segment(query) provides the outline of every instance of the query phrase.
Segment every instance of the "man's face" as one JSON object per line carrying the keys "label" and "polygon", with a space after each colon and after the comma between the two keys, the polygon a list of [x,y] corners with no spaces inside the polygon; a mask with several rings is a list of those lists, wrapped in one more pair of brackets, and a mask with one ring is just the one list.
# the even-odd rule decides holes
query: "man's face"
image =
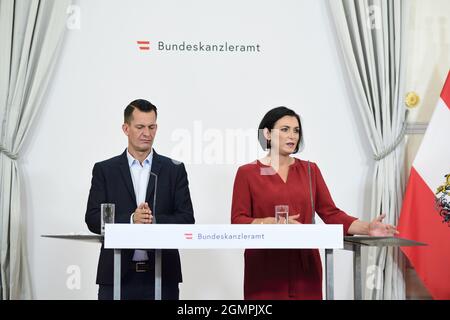
{"label": "man's face", "polygon": [[143,112],[137,109],[134,109],[130,123],[124,123],[122,127],[123,131],[128,137],[128,148],[130,153],[137,152],[150,152],[152,148],[153,142],[156,134],[157,128],[156,119],[156,115],[154,111],[148,112]]}

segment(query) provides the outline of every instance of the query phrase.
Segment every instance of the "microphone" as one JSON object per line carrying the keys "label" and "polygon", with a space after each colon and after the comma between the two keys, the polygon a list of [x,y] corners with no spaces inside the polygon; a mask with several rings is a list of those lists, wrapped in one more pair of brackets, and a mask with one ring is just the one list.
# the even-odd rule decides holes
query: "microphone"
{"label": "microphone", "polygon": [[312,209],[312,224],[315,224],[315,208],[313,195],[312,186],[311,170],[310,161],[308,161],[308,169],[309,183],[310,197]]}
{"label": "microphone", "polygon": [[152,211],[153,215],[152,224],[156,224],[156,199],[157,191],[158,179],[158,175],[153,172],[150,171],[150,175],[151,175],[155,177],[155,187],[153,201],[153,209]]}
{"label": "microphone", "polygon": [[[155,300],[161,300],[162,298],[162,260],[161,249],[159,249],[155,248]],[[155,185],[153,201],[153,209],[152,211],[153,215],[152,224],[156,224],[156,200],[158,181],[158,175],[153,172],[150,171],[150,175],[154,176],[155,178]]]}

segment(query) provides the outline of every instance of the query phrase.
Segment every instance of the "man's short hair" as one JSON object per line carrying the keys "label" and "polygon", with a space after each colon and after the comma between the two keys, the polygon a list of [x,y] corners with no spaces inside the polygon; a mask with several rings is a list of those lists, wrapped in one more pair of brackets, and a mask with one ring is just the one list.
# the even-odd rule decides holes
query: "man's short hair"
{"label": "man's short hair", "polygon": [[124,113],[124,123],[130,123],[132,119],[132,114],[135,108],[142,112],[149,112],[154,111],[156,116],[157,116],[157,107],[148,101],[144,99],[138,99],[133,101],[125,108]]}

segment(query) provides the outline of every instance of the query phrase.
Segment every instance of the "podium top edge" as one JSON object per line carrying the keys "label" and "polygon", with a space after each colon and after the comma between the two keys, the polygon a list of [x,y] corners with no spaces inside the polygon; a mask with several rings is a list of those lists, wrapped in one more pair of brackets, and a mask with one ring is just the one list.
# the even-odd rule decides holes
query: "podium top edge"
{"label": "podium top edge", "polygon": [[65,239],[68,240],[80,240],[98,242],[102,241],[104,237],[102,235],[92,234],[44,234],[40,237],[47,238]]}
{"label": "podium top edge", "polygon": [[398,237],[390,236],[344,236],[344,244],[354,244],[364,246],[400,246],[398,247],[405,246],[427,246],[427,244],[413,240]]}

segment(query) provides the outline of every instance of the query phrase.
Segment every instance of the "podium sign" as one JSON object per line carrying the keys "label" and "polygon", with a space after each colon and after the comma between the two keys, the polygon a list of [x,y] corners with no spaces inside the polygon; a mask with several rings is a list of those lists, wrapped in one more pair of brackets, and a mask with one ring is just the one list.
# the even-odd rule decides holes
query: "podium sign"
{"label": "podium sign", "polygon": [[164,224],[105,224],[105,248],[110,249],[212,249],[281,248],[285,249],[292,248],[343,248],[343,225],[320,225],[302,224],[282,225],[270,224],[202,225],[184,224],[186,225]]}

